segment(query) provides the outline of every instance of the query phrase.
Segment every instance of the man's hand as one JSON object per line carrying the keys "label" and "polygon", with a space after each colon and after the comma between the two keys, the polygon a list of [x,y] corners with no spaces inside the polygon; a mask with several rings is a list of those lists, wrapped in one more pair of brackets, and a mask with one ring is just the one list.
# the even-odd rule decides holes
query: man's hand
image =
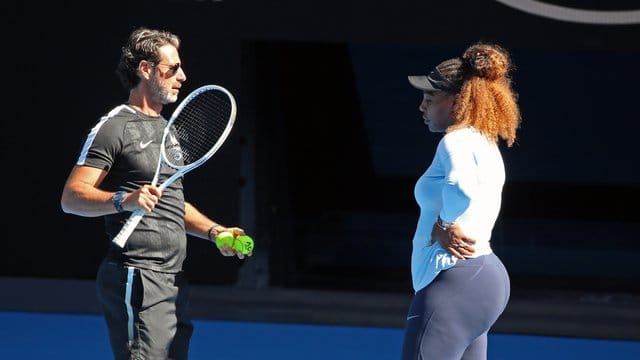
{"label": "man's hand", "polygon": [[434,223],[431,235],[431,245],[436,241],[438,241],[442,247],[457,258],[463,260],[465,259],[465,256],[471,256],[475,251],[473,245],[475,244],[475,240],[464,235],[458,225],[454,223],[446,230],[442,229],[437,223]]}
{"label": "man's hand", "polygon": [[132,192],[127,194],[122,204],[123,209],[129,211],[134,211],[138,209],[142,209],[147,212],[151,212],[157,204],[162,194],[158,187],[153,186],[149,185],[145,185],[140,188]]}
{"label": "man's hand", "polygon": [[[214,228],[216,234],[223,232],[229,232],[233,234],[234,238],[245,234],[244,229],[237,227],[229,227],[229,228],[219,225]],[[245,255],[238,251],[236,251],[225,244],[222,248],[219,248],[220,253],[224,256],[236,256],[240,259],[244,259],[246,255],[251,257],[252,253]]]}

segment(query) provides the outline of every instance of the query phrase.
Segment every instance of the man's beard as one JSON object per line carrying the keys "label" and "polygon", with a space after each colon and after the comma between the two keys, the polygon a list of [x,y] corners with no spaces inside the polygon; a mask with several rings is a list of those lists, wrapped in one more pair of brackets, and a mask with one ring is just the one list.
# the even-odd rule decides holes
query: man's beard
{"label": "man's beard", "polygon": [[164,105],[176,102],[178,97],[169,93],[170,90],[163,88],[158,80],[155,76],[151,78],[150,85],[152,96],[154,100]]}

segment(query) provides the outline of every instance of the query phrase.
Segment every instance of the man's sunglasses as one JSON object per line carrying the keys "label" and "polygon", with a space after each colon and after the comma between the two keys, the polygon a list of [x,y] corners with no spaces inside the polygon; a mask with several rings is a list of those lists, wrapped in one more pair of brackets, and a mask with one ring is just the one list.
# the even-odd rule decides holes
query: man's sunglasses
{"label": "man's sunglasses", "polygon": [[158,63],[155,65],[161,65],[166,66],[170,69],[169,70],[167,73],[171,76],[175,75],[177,72],[181,67],[181,63],[170,64]]}

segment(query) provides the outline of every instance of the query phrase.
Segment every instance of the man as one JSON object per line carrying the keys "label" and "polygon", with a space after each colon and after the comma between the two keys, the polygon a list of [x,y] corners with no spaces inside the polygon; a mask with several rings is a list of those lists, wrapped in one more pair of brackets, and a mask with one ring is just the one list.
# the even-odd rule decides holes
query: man
{"label": "man", "polygon": [[[143,209],[147,212],[122,249],[113,242],[98,270],[97,279],[98,297],[108,328],[112,350],[116,359],[187,359],[188,347],[193,328],[187,313],[188,301],[188,285],[181,270],[186,254],[186,239],[188,234],[213,241],[218,233],[227,230],[239,236],[245,232],[240,228],[222,226],[207,217],[184,199],[181,179],[176,180],[162,192],[150,184],[157,167],[163,130],[167,122],[161,114],[164,105],[177,101],[180,89],[186,78],[178,52],[180,44],[179,37],[169,32],[139,27],[131,33],[125,45],[116,71],[124,87],[130,91],[127,103],[118,106],[102,117],[89,133],[78,159],[67,180],[62,193],[61,205],[64,212],[87,217],[104,216],[106,232],[110,240],[116,235],[132,211]],[[223,256],[245,257],[226,246],[220,251]],[[163,166],[160,176],[160,183],[176,171]]]}

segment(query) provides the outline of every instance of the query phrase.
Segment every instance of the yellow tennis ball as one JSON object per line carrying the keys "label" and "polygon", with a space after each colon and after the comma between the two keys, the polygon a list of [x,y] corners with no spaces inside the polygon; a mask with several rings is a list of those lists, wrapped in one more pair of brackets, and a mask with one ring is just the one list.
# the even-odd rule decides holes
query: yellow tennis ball
{"label": "yellow tennis ball", "polygon": [[215,241],[216,245],[219,249],[221,249],[226,245],[230,248],[232,248],[234,243],[235,238],[234,237],[232,233],[227,231],[224,231],[219,233],[216,237]]}
{"label": "yellow tennis ball", "polygon": [[241,253],[245,255],[249,254],[253,252],[254,244],[253,239],[247,235],[241,235],[236,238],[234,243],[233,246],[234,250]]}

